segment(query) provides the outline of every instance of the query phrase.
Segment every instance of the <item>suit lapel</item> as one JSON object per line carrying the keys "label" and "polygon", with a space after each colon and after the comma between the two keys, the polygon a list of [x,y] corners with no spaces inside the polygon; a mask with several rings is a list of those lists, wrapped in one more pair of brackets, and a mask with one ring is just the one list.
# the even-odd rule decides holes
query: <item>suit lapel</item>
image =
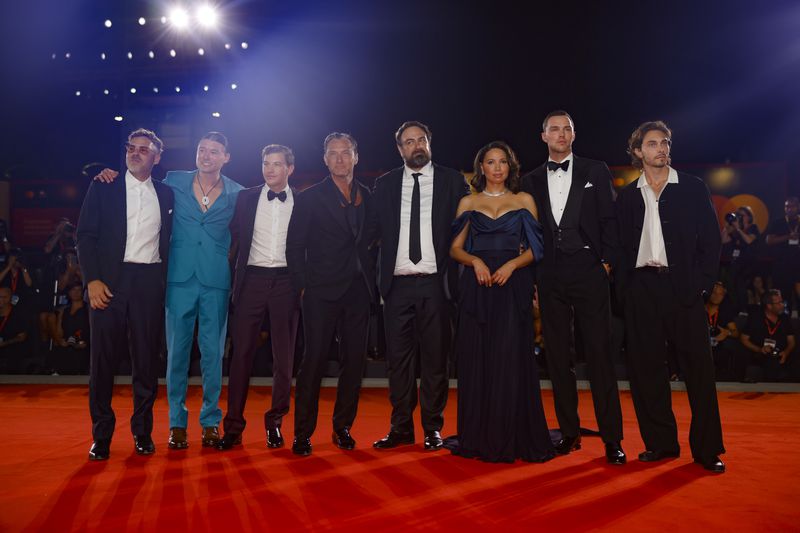
{"label": "suit lapel", "polygon": [[[244,232],[241,236],[241,240],[239,244],[241,257],[249,258],[250,251],[253,237],[255,220],[259,201],[265,184],[248,191],[245,200],[243,214]],[[239,193],[244,194],[244,191]]]}
{"label": "suit lapel", "polygon": [[580,211],[585,188],[587,182],[586,173],[587,170],[581,159],[573,155],[573,167],[572,178],[565,208],[564,215],[574,210]]}
{"label": "suit lapel", "polygon": [[557,226],[552,213],[552,209],[549,192],[549,185],[547,176],[546,165],[542,165],[533,171],[534,192],[539,198],[538,207],[543,210],[543,216],[540,216],[542,223],[546,225],[553,231]]}
{"label": "suit lapel", "polygon": [[[341,206],[340,193],[336,185],[330,177],[326,177],[323,183],[321,192],[323,197],[322,202],[328,210],[333,218],[347,234],[352,235],[351,229],[345,217],[344,210]],[[353,186],[357,186],[357,182],[354,179]]]}
{"label": "suit lapel", "polygon": [[440,249],[440,235],[446,235],[449,237],[450,232],[445,230],[450,224],[448,217],[448,210],[444,209],[440,204],[447,201],[447,182],[443,179],[436,179],[438,166],[433,164],[433,187],[432,210],[432,226],[433,230],[432,234],[434,250],[436,251]]}

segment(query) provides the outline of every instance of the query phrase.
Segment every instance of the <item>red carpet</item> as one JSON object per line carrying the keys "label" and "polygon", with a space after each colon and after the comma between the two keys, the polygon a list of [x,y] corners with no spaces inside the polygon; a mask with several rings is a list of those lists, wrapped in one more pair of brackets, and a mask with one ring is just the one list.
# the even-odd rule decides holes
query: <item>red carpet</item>
{"label": "red carpet", "polygon": [[[354,452],[339,451],[330,441],[333,389],[324,389],[313,456],[296,459],[288,448],[272,451],[265,448],[262,412],[269,398],[269,388],[252,389],[248,403],[249,428],[244,435],[244,446],[226,453],[200,448],[196,418],[200,402],[199,387],[190,388],[190,450],[167,450],[168,423],[165,390],[161,390],[155,411],[157,453],[148,459],[134,455],[128,422],[131,411],[130,386],[119,386],[115,394],[117,430],[109,462],[87,463],[90,434],[87,391],[83,386],[0,386],[6,435],[0,442],[0,531],[128,531],[351,530],[463,530],[570,531],[595,529],[709,531],[799,531],[800,523],[797,482],[800,472],[797,445],[800,440],[800,402],[797,394],[720,393],[728,473],[713,476],[691,462],[687,439],[689,412],[686,393],[673,393],[685,456],[651,466],[634,460],[642,449],[629,394],[622,394],[629,465],[614,468],[605,464],[599,438],[586,438],[582,450],[544,464],[493,465],[455,457],[445,451],[424,453],[421,444],[383,453],[371,449],[371,442],[386,433],[390,411],[386,389],[365,389],[353,434],[359,444]],[[581,392],[582,425],[594,428],[589,394]],[[444,434],[455,433],[455,391],[451,391]],[[544,391],[549,422],[555,425],[550,391]],[[287,441],[292,437],[290,416],[285,421]]]}

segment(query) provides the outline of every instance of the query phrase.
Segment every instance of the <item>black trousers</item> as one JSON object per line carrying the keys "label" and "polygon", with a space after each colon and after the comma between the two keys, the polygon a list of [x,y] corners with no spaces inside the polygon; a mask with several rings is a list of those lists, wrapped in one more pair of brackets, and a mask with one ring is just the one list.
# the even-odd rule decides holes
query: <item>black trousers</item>
{"label": "black trousers", "polygon": [[595,414],[603,442],[617,442],[623,439],[621,409],[615,372],[611,355],[611,326],[609,280],[604,268],[597,258],[587,249],[568,255],[556,252],[539,267],[538,284],[543,332],[546,348],[546,361],[553,388],[555,410],[561,431],[566,438],[579,436],[578,396],[575,373],[571,358],[571,345],[574,341],[573,318],[575,328],[579,329],[588,371]]}
{"label": "black trousers", "polygon": [[666,363],[668,342],[674,346],[676,357],[684,376],[692,414],[689,437],[692,457],[702,460],[724,453],[722,434],[714,376],[714,364],[710,347],[707,320],[701,296],[688,306],[681,303],[674,291],[669,273],[659,273],[644,269],[635,269],[625,299],[625,310],[628,365],[632,397],[643,441],[648,450],[679,451],[676,420],[671,408],[671,391]]}
{"label": "black trousers", "polygon": [[403,433],[414,433],[413,412],[416,407],[418,394],[416,378],[415,357],[419,347],[420,377],[419,400],[422,426],[425,431],[441,431],[443,424],[443,411],[447,402],[448,388],[447,364],[452,334],[451,310],[445,295],[441,275],[422,276],[395,276],[392,282],[392,287],[384,302],[384,322],[387,350],[387,359],[390,401],[392,405],[391,426],[392,431]]}
{"label": "black trousers", "polygon": [[302,311],[305,346],[304,355],[296,380],[295,417],[295,438],[310,438],[316,427],[318,414],[320,386],[327,364],[329,352],[334,335],[338,332],[341,364],[341,372],[338,379],[337,395],[333,415],[333,429],[338,430],[352,427],[357,411],[360,388],[365,366],[370,300],[369,293],[363,277],[359,276],[351,282],[350,286],[342,297],[332,301],[321,299],[310,289],[306,290],[302,299]]}
{"label": "black trousers", "polygon": [[95,440],[112,438],[115,426],[115,417],[111,404],[115,372],[119,361],[119,354],[125,352],[121,343],[128,342],[131,361],[134,411],[130,421],[132,435],[150,435],[153,427],[152,408],[157,395],[158,383],[159,355],[164,324],[164,304],[165,290],[164,269],[162,264],[126,264],[122,267],[117,286],[112,290],[113,296],[108,307],[104,310],[90,309],[90,357],[89,404],[92,421],[92,433]]}

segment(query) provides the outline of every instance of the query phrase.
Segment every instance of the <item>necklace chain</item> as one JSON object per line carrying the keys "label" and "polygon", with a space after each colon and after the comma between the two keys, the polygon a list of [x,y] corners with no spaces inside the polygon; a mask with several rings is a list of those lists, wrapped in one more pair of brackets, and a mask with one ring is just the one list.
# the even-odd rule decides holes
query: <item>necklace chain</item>
{"label": "necklace chain", "polygon": [[202,195],[201,202],[204,207],[208,210],[208,207],[210,203],[210,199],[209,196],[219,183],[221,181],[221,177],[216,180],[213,186],[209,189],[208,193],[204,190],[202,184],[201,184],[197,175],[195,175],[195,180],[201,190]]}
{"label": "necklace chain", "polygon": [[504,195],[508,192],[508,189],[504,189],[504,190],[498,193],[492,193],[488,192],[485,190],[482,191],[482,195],[483,194],[490,197],[498,197]]}

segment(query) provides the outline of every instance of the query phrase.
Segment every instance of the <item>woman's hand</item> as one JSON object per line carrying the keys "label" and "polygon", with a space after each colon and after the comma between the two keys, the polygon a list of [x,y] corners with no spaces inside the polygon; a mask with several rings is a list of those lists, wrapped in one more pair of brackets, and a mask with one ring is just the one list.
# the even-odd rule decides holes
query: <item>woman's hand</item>
{"label": "woman's hand", "polygon": [[476,279],[479,285],[487,286],[491,286],[493,277],[489,269],[485,263],[480,259],[476,258],[472,263],[473,268],[475,273]]}
{"label": "woman's hand", "polygon": [[492,281],[497,284],[501,286],[505,285],[505,284],[511,276],[516,268],[516,266],[511,262],[507,262],[495,271],[495,272],[492,276]]}

